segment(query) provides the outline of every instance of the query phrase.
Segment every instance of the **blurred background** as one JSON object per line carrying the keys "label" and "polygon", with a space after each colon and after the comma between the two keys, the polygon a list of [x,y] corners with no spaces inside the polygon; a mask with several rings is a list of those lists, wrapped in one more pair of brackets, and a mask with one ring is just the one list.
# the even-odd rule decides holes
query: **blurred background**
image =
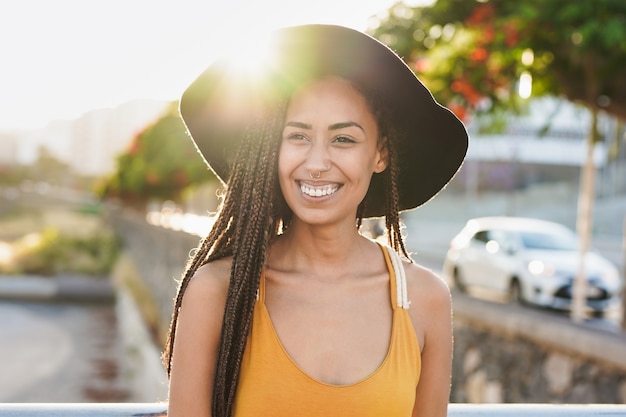
{"label": "blurred background", "polygon": [[[179,93],[216,57],[227,52],[244,57],[253,68],[254,39],[275,28],[301,23],[335,23],[366,31],[396,50],[443,104],[453,110],[469,129],[471,140],[466,162],[444,192],[423,207],[403,215],[407,245],[414,259],[441,274],[450,284],[458,314],[452,401],[464,402],[626,402],[626,348],[623,291],[618,291],[609,311],[597,317],[585,311],[585,292],[574,291],[575,283],[594,284],[584,271],[569,278],[569,299],[575,307],[563,311],[520,305],[490,294],[460,292],[442,266],[452,241],[470,219],[485,216],[528,217],[556,222],[576,232],[581,253],[593,250],[613,264],[623,289],[626,248],[626,3],[612,0],[409,0],[217,2],[142,0],[75,1],[24,0],[0,5],[0,312],[0,402],[146,402],[166,400],[167,384],[159,359],[178,278],[189,253],[210,228],[219,182],[209,173],[187,137],[177,111]],[[531,321],[538,329],[552,324],[585,347],[593,340],[607,340],[604,352],[593,347],[584,353],[525,335],[468,318],[474,309],[480,315]],[[530,359],[524,369],[510,367],[514,357]],[[378,225],[371,221],[364,232],[378,238]],[[610,346],[622,351],[622,360],[611,359]]]}

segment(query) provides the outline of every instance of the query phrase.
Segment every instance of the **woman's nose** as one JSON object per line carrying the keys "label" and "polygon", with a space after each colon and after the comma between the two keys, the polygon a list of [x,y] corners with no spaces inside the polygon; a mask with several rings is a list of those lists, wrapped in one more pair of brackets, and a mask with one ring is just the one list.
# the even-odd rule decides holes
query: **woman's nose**
{"label": "woman's nose", "polygon": [[316,172],[324,171],[328,170],[331,166],[330,161],[330,153],[327,145],[320,141],[315,141],[312,145],[307,156],[306,167],[311,172],[318,171]]}

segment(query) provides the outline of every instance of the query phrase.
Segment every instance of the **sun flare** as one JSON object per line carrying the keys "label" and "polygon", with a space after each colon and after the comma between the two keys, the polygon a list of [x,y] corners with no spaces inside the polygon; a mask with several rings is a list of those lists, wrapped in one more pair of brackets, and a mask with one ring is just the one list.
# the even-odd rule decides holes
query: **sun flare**
{"label": "sun flare", "polygon": [[259,31],[249,32],[233,40],[231,44],[225,50],[225,58],[235,77],[241,77],[244,79],[253,79],[264,72],[273,61],[275,51],[270,33],[258,30]]}

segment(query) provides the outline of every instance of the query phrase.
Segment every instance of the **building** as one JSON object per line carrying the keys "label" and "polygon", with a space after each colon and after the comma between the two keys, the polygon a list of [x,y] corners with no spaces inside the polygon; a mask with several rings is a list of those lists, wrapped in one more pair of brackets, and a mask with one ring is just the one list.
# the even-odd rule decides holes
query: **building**
{"label": "building", "polygon": [[30,164],[36,161],[41,147],[45,147],[53,156],[68,164],[76,173],[89,176],[100,176],[110,174],[115,168],[115,157],[124,150],[135,135],[157,119],[169,103],[165,101],[149,100],[136,100],[115,108],[92,110],[74,120],[60,120],[54,121],[44,128],[0,133],[0,164]]}
{"label": "building", "polygon": [[[580,169],[585,163],[587,148],[587,139],[590,132],[591,118],[590,112],[585,108],[566,101],[553,98],[540,98],[532,101],[528,107],[527,111],[520,115],[495,116],[491,115],[479,118],[468,125],[471,138],[466,163],[460,177],[464,187],[475,189],[492,189],[509,190],[524,187],[535,182],[558,181],[578,182]],[[599,178],[614,182],[614,186],[626,193],[626,180],[619,184],[615,183],[616,172],[625,170],[623,166],[617,166],[624,157],[609,151],[616,148],[616,142],[624,142],[624,129],[615,118],[600,113],[598,129],[603,140],[595,145],[593,151],[594,164],[601,176],[613,178]]]}
{"label": "building", "polygon": [[13,165],[17,159],[18,145],[19,135],[15,133],[11,132],[0,133],[0,166]]}
{"label": "building", "polygon": [[115,159],[128,145],[132,138],[157,119],[164,110],[168,103],[159,101],[140,100],[127,103],[114,109],[104,109],[89,111],[73,123],[69,147],[70,153],[68,161],[75,171],[81,174],[92,176],[99,176],[111,173],[115,168]]}

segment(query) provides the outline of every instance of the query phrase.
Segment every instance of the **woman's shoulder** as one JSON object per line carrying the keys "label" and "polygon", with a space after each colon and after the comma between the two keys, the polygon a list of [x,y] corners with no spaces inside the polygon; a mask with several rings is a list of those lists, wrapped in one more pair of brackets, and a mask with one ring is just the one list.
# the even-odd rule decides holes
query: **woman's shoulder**
{"label": "woman's shoulder", "polygon": [[433,271],[421,265],[415,263],[403,262],[407,283],[407,290],[409,298],[412,302],[412,306],[418,300],[420,305],[429,308],[435,306],[450,305],[450,290],[446,282],[438,275]]}
{"label": "woman's shoulder", "polygon": [[441,340],[439,335],[444,334],[444,337],[448,337],[442,329],[449,329],[452,317],[452,303],[450,290],[446,282],[431,270],[417,264],[404,262],[407,285],[407,291],[410,304],[408,312],[411,318],[421,349],[424,349],[428,340]]}
{"label": "woman's shoulder", "polygon": [[193,274],[184,291],[175,330],[174,347],[171,353],[171,368],[169,397],[171,414],[199,415],[201,413],[208,415],[210,408],[210,397],[205,394],[212,391],[216,361],[228,288],[231,259],[221,259],[202,266]]}
{"label": "woman's shoulder", "polygon": [[192,276],[185,292],[185,300],[205,300],[209,297],[214,300],[219,299],[225,299],[228,291],[232,261],[232,257],[227,257],[205,264],[197,269],[197,271]]}

